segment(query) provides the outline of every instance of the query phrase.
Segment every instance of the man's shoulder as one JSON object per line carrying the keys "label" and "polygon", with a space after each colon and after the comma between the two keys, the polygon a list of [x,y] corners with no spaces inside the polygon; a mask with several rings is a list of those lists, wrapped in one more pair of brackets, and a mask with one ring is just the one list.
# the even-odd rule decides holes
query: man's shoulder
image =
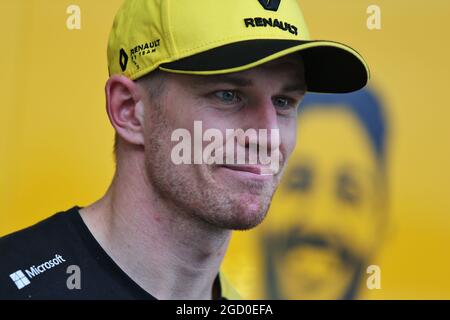
{"label": "man's shoulder", "polygon": [[74,213],[74,208],[64,211],[58,212],[43,220],[26,228],[1,237],[0,238],[0,251],[2,254],[2,261],[9,254],[18,255],[22,250],[29,253],[30,248],[37,249],[38,247],[42,247],[46,248],[57,240],[63,235],[64,235],[68,226],[68,221]]}
{"label": "man's shoulder", "polygon": [[7,235],[0,238],[0,298],[24,298],[21,294],[22,288],[28,286],[33,278],[65,261],[66,253],[65,255],[64,244],[71,235],[71,225],[70,221],[76,213],[76,206],[74,208],[56,213],[49,217],[31,226],[16,232]]}

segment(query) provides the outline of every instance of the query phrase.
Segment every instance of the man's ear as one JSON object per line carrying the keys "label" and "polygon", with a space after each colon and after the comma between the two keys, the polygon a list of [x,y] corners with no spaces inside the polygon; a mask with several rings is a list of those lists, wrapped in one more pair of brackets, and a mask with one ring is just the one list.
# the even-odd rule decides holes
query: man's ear
{"label": "man's ear", "polygon": [[126,77],[118,75],[113,75],[108,80],[105,87],[107,113],[111,123],[120,137],[131,144],[140,145],[144,145],[144,106],[142,92],[136,83]]}

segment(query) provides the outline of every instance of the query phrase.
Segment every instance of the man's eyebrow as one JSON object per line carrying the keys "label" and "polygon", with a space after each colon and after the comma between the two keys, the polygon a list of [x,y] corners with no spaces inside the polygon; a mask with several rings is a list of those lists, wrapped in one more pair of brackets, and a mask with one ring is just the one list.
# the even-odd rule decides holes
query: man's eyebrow
{"label": "man's eyebrow", "polygon": [[210,84],[230,84],[236,86],[249,86],[253,85],[253,84],[252,80],[247,78],[233,75],[228,75],[224,74],[226,75],[214,75],[204,76],[198,77],[198,83],[199,85]]}
{"label": "man's eyebrow", "polygon": [[296,92],[305,93],[307,90],[306,84],[302,82],[297,82],[299,83],[295,83],[284,86],[281,91],[284,92]]}
{"label": "man's eyebrow", "polygon": [[[253,85],[253,80],[240,76],[234,75],[224,74],[222,75],[216,75],[202,76],[197,78],[199,79],[192,84],[202,86],[206,85],[223,84],[228,84],[233,85],[239,87],[247,87]],[[294,83],[286,85],[282,88],[281,92],[298,92],[302,93],[306,92],[306,85],[303,81],[299,81]]]}

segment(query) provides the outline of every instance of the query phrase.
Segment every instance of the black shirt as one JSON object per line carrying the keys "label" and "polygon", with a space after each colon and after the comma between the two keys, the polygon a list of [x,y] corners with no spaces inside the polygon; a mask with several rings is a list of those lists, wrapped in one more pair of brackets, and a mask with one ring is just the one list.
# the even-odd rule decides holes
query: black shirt
{"label": "black shirt", "polygon": [[[110,257],[103,249],[90,232],[79,214],[80,207],[76,206],[66,211],[58,213],[28,228],[6,236],[0,239],[0,299],[152,299],[156,299],[133,281]],[[214,283],[220,287],[219,275]]]}

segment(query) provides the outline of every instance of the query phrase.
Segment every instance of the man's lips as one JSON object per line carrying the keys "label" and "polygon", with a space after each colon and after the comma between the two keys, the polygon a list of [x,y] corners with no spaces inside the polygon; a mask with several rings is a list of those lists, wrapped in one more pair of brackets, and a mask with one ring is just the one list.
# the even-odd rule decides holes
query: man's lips
{"label": "man's lips", "polygon": [[258,175],[272,175],[274,174],[273,170],[269,167],[264,166],[248,165],[224,165],[220,166],[223,167],[236,171],[247,172],[252,173]]}

